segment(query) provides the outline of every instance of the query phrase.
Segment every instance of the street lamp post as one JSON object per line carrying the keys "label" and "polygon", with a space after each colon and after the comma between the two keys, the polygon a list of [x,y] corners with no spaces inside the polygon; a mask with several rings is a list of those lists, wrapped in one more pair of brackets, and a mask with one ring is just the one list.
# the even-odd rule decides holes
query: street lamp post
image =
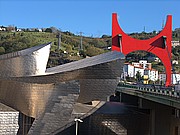
{"label": "street lamp post", "polygon": [[74,120],[76,123],[76,135],[78,135],[78,122],[84,122],[80,119],[76,118]]}

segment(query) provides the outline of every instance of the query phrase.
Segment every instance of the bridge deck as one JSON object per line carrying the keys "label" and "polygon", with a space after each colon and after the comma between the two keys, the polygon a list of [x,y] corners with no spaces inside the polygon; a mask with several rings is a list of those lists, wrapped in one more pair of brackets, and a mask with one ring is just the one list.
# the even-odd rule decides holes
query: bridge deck
{"label": "bridge deck", "polygon": [[179,108],[180,110],[180,91],[176,91],[169,89],[158,88],[158,89],[154,87],[155,88],[151,87],[153,88],[147,87],[142,85],[142,86],[135,85],[119,84],[116,90],[122,93],[123,93],[140,97],[141,98],[142,98],[156,102],[170,106],[177,108]]}

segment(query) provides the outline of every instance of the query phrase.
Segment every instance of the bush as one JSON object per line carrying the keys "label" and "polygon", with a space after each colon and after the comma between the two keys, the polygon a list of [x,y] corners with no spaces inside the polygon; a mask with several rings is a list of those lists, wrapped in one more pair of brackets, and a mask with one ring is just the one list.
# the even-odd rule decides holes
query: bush
{"label": "bush", "polygon": [[88,46],[87,51],[86,49],[86,54],[89,56],[93,56],[98,55],[104,53],[104,50],[99,48],[97,48],[93,46]]}
{"label": "bush", "polygon": [[4,47],[0,47],[0,55],[4,54],[5,52],[5,51]]}

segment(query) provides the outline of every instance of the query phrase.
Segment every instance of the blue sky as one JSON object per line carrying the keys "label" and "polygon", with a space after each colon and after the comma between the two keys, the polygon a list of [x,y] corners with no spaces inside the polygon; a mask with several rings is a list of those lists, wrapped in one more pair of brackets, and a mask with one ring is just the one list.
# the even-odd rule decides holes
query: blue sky
{"label": "blue sky", "polygon": [[16,26],[19,28],[41,28],[54,26],[64,31],[69,31],[78,34],[79,32],[83,32],[83,35],[99,37],[104,34],[111,35],[111,31],[112,15],[113,12],[117,13],[119,17],[119,23],[122,28],[126,33],[139,32],[143,32],[144,26],[146,32],[150,32],[154,30],[158,31],[161,30],[163,21],[166,22],[166,16],[170,13],[173,17],[173,29],[180,27],[180,0],[0,0],[0,24],[5,26],[12,25]]}

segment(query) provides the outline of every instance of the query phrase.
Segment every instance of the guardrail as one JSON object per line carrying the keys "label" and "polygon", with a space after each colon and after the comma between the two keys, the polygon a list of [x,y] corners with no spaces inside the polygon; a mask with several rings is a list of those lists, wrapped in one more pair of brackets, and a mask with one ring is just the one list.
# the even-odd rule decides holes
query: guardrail
{"label": "guardrail", "polygon": [[152,86],[148,85],[149,86],[143,85],[134,85],[128,84],[120,83],[119,82],[118,87],[130,89],[134,89],[134,90],[143,92],[153,94],[164,96],[167,96],[173,98],[178,98],[179,100],[180,96],[180,91],[174,90],[172,88],[168,88],[162,87],[163,88],[159,87],[154,86],[156,85],[150,85]]}

